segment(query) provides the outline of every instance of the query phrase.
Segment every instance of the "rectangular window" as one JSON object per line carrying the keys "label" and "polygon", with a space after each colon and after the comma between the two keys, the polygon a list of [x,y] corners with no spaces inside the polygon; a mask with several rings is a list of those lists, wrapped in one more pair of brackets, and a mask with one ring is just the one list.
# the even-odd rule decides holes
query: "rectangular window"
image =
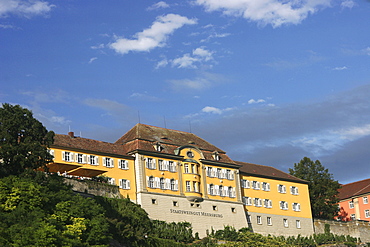
{"label": "rectangular window", "polygon": [[262,185],[262,190],[265,191],[270,191],[270,184],[266,182],[263,182]]}
{"label": "rectangular window", "polygon": [[89,157],[89,161],[91,165],[99,165],[98,158],[97,156],[91,155]]}
{"label": "rectangular window", "polygon": [[83,163],[83,154],[79,154],[81,153],[77,154],[77,162],[79,163]]}
{"label": "rectangular window", "polygon": [[261,216],[257,216],[256,218],[257,220],[257,224],[262,224],[262,217]]}
{"label": "rectangular window", "polygon": [[130,189],[130,181],[126,179],[120,179],[120,185],[119,185],[121,189]]}
{"label": "rectangular window", "polygon": [[186,191],[189,192],[191,191],[191,188],[190,181],[186,181]]}
{"label": "rectangular window", "polygon": [[355,214],[351,214],[350,216],[351,220],[356,220],[356,218]]}
{"label": "rectangular window", "polygon": [[236,208],[232,207],[231,210],[232,213],[236,213]]}
{"label": "rectangular window", "polygon": [[69,152],[64,152],[63,150],[62,155],[62,160],[63,160],[67,162],[74,162],[73,157],[73,153]]}
{"label": "rectangular window", "polygon": [[207,175],[208,177],[212,177],[212,167],[207,167]]}
{"label": "rectangular window", "polygon": [[176,170],[175,163],[173,161],[169,161],[169,171],[172,172],[176,172]]}
{"label": "rectangular window", "polygon": [[178,207],[178,202],[177,201],[173,201],[173,206]]}
{"label": "rectangular window", "polygon": [[366,196],[367,197],[363,197],[363,204],[368,204],[368,197]]}
{"label": "rectangular window", "polygon": [[159,171],[160,170],[162,171],[165,170],[164,167],[164,161],[162,160],[158,160]]}
{"label": "rectangular window", "polygon": [[226,178],[230,180],[233,180],[234,178],[231,170],[227,169],[226,172]]}
{"label": "rectangular window", "polygon": [[370,218],[370,211],[369,210],[365,210],[365,218]]}
{"label": "rectangular window", "polygon": [[185,164],[184,167],[184,171],[185,173],[189,173],[189,164]]}
{"label": "rectangular window", "polygon": [[293,203],[292,205],[293,211],[301,211],[300,208],[300,204],[298,203]]}
{"label": "rectangular window", "polygon": [[283,219],[283,223],[284,227],[289,227],[288,219]]}
{"label": "rectangular window", "polygon": [[301,228],[301,224],[300,220],[296,220],[296,228],[299,229]]}
{"label": "rectangular window", "polygon": [[155,199],[150,200],[152,201],[152,204],[157,204],[157,200]]}
{"label": "rectangular window", "polygon": [[112,162],[114,162],[112,158],[107,157],[103,157],[103,165],[109,168],[113,168],[114,167],[114,163]]}
{"label": "rectangular window", "polygon": [[251,206],[252,204],[252,198],[250,197],[244,197],[242,198],[244,205]]}
{"label": "rectangular window", "polygon": [[219,210],[217,208],[217,206],[212,206],[213,210],[215,211]]}
{"label": "rectangular window", "polygon": [[259,198],[254,198],[254,206],[258,207],[262,207],[262,200]]}
{"label": "rectangular window", "polygon": [[271,217],[267,217],[267,225],[272,225],[272,221]]}
{"label": "rectangular window", "polygon": [[280,201],[280,209],[284,210],[288,210],[288,203],[285,201]]}
{"label": "rectangular window", "polygon": [[292,195],[298,195],[299,194],[298,191],[298,187],[294,186],[291,186],[290,189]]}
{"label": "rectangular window", "polygon": [[156,167],[155,160],[152,158],[146,158],[146,167],[149,169],[156,169]]}
{"label": "rectangular window", "polygon": [[222,172],[221,168],[217,168],[217,173],[216,174],[217,178],[221,179],[222,177]]}
{"label": "rectangular window", "polygon": [[259,190],[260,188],[260,183],[257,181],[253,181],[252,184],[252,188],[256,190]]}
{"label": "rectangular window", "polygon": [[349,200],[349,207],[350,209],[354,208],[354,203],[352,199],[350,202]]}
{"label": "rectangular window", "polygon": [[242,179],[241,182],[242,189],[243,188],[250,188],[250,184],[249,180]]}
{"label": "rectangular window", "polygon": [[127,170],[128,168],[128,161],[126,160],[119,160],[119,167],[120,169],[124,169]]}
{"label": "rectangular window", "polygon": [[281,193],[286,193],[286,189],[285,185],[283,185],[279,184],[278,187],[278,192]]}
{"label": "rectangular window", "polygon": [[272,208],[272,200],[268,199],[265,199],[264,202],[264,207],[267,208]]}

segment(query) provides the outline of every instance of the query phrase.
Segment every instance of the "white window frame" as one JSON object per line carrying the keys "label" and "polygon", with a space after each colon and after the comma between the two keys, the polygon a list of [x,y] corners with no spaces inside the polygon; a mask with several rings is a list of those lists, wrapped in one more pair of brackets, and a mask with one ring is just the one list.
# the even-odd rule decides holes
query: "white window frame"
{"label": "white window frame", "polygon": [[126,179],[120,179],[119,182],[119,187],[122,189],[128,189],[126,190],[130,189],[130,181]]}
{"label": "white window frame", "polygon": [[174,161],[168,161],[169,169],[170,172],[176,172],[176,166]]}
{"label": "white window frame", "polygon": [[369,197],[365,196],[363,198],[363,204],[368,204],[368,198]]}
{"label": "white window frame", "polygon": [[271,217],[267,217],[267,225],[271,226],[272,224],[272,218]]}
{"label": "white window frame", "polygon": [[160,178],[160,189],[162,190],[166,190],[166,182],[165,178]]}
{"label": "white window frame", "polygon": [[264,199],[264,207],[267,208],[272,208],[272,200],[268,199]]}
{"label": "white window frame", "polygon": [[299,195],[298,187],[296,186],[290,186],[290,191],[292,195]]}
{"label": "white window frame", "polygon": [[262,225],[262,217],[261,216],[257,216],[257,218],[256,216],[257,224]]}
{"label": "white window frame", "polygon": [[252,206],[252,198],[250,197],[245,197],[244,195],[243,199],[242,197],[244,205],[248,206]]}
{"label": "white window frame", "polygon": [[103,166],[107,167],[108,168],[113,168],[114,166],[114,159],[109,157],[103,157]]}
{"label": "white window frame", "polygon": [[270,184],[266,182],[263,182],[262,185],[262,190],[265,191],[270,191]]}
{"label": "white window frame", "polygon": [[292,207],[293,211],[299,212],[300,210],[301,212],[300,205],[299,203],[298,203],[292,203]]}
{"label": "white window frame", "polygon": [[279,202],[280,208],[280,209],[284,210],[288,210],[288,203],[285,201],[281,201]]}
{"label": "white window frame", "polygon": [[356,220],[356,215],[355,214],[351,214],[350,217],[351,220]]}
{"label": "white window frame", "polygon": [[187,173],[188,175],[189,171],[189,164],[187,163],[185,164],[184,165],[184,173]]}
{"label": "white window frame", "polygon": [[254,206],[257,207],[262,207],[262,199],[260,198],[254,198]]}
{"label": "white window frame", "polygon": [[153,170],[156,169],[156,160],[153,158],[146,158],[145,160],[146,164],[146,168]]}
{"label": "white window frame", "polygon": [[94,155],[89,155],[88,160],[89,164],[92,165],[97,165],[95,166],[99,165],[99,157]]}
{"label": "white window frame", "polygon": [[288,228],[289,226],[289,224],[288,219],[283,219],[283,223],[284,227]]}
{"label": "white window frame", "polygon": [[241,184],[242,188],[248,188],[249,190],[250,186],[250,181],[245,179],[241,179]]}
{"label": "white window frame", "polygon": [[148,185],[146,185],[150,188],[156,188],[155,183],[155,177],[151,176],[149,177],[148,178]]}
{"label": "white window frame", "polygon": [[286,192],[286,186],[281,184],[276,185],[278,186],[278,192],[281,193],[285,194]]}
{"label": "white window frame", "polygon": [[260,190],[260,182],[256,181],[252,181],[252,188],[255,190]]}
{"label": "white window frame", "polygon": [[129,169],[128,162],[129,161],[121,159],[119,160],[118,161],[118,165],[120,169],[127,170]]}
{"label": "white window frame", "polygon": [[354,202],[355,201],[351,200],[349,202],[349,208],[352,209],[354,208]]}
{"label": "white window frame", "polygon": [[186,181],[186,192],[191,192],[191,186],[190,181]]}
{"label": "white window frame", "polygon": [[296,220],[296,228],[299,229],[301,228],[301,221],[300,220]]}
{"label": "white window frame", "polygon": [[370,218],[370,210],[368,209],[366,210],[364,210],[365,218]]}

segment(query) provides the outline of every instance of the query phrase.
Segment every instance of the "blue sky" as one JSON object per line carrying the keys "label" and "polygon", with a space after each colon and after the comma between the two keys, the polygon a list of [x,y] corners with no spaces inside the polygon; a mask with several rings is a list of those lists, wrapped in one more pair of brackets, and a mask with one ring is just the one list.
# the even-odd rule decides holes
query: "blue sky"
{"label": "blue sky", "polygon": [[319,159],[341,184],[369,178],[370,110],[370,2],[365,0],[309,0],[303,1],[283,0],[191,0],[187,1],[101,0],[91,1],[67,0],[63,1],[41,0],[0,0],[0,102],[21,105],[30,109],[47,128],[63,135],[70,130],[83,137],[113,142],[138,122],[151,125],[192,132],[222,149],[235,160],[273,166],[286,172],[305,156],[314,160]]}

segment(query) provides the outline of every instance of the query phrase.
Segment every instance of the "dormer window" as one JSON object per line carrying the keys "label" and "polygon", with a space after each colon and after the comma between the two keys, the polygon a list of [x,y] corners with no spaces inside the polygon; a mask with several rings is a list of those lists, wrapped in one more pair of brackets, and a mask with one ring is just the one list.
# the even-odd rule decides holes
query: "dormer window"
{"label": "dormer window", "polygon": [[213,155],[212,155],[214,159],[215,160],[219,161],[220,159],[219,153],[217,151],[213,152]]}
{"label": "dormer window", "polygon": [[187,153],[187,157],[192,158],[194,158],[194,153],[192,151],[188,151]]}
{"label": "dormer window", "polygon": [[161,143],[156,143],[154,146],[155,150],[159,152],[161,152],[164,148],[159,144]]}

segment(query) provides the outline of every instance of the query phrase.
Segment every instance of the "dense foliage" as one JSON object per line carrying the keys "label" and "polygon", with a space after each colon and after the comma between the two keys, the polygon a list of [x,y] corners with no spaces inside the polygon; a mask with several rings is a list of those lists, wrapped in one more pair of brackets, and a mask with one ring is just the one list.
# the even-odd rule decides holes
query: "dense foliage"
{"label": "dense foliage", "polygon": [[0,177],[21,174],[26,169],[34,169],[45,166],[48,163],[52,161],[52,157],[47,150],[48,146],[53,143],[54,132],[46,130],[43,124],[34,118],[32,112],[18,105],[13,106],[9,104],[3,104],[0,110]]}
{"label": "dense foliage", "polygon": [[338,204],[339,200],[338,195],[340,187],[341,187],[338,181],[334,180],[333,175],[321,164],[319,160],[313,161],[305,156],[299,163],[295,163],[293,169],[289,169],[290,174],[294,176],[305,180],[309,182],[308,187],[309,187],[310,203],[311,203],[312,215],[315,218],[327,219],[331,220],[338,212]]}

